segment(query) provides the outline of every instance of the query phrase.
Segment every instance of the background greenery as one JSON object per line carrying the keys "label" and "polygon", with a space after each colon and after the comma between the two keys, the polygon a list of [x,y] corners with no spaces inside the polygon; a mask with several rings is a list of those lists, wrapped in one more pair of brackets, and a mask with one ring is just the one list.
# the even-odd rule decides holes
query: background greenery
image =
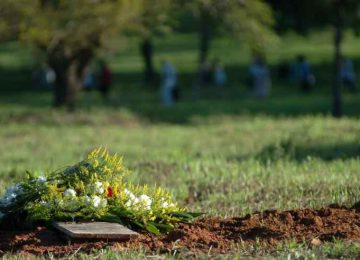
{"label": "background greenery", "polygon": [[[267,59],[272,69],[273,87],[271,96],[266,99],[258,99],[250,96],[245,85],[250,54],[246,46],[230,39],[216,39],[210,57],[220,57],[229,75],[229,84],[223,89],[205,89],[193,92],[192,84],[197,66],[197,37],[192,34],[177,34],[155,40],[157,70],[162,59],[166,57],[174,63],[180,73],[181,101],[172,108],[161,107],[159,90],[143,86],[142,62],[138,52],[138,40],[131,37],[118,53],[104,54],[109,60],[115,79],[109,103],[104,104],[97,91],[82,93],[81,108],[75,113],[50,109],[52,94],[50,90],[39,89],[31,85],[31,72],[33,65],[30,49],[13,42],[0,45],[0,194],[9,185],[25,176],[25,168],[39,172],[54,170],[77,161],[88,151],[100,145],[106,145],[110,151],[123,154],[126,165],[133,170],[132,180],[169,188],[178,201],[191,209],[225,217],[241,215],[257,210],[272,208],[288,209],[302,207],[319,207],[334,203],[350,205],[360,200],[360,125],[359,121],[360,95],[344,92],[344,119],[334,119],[330,116],[331,98],[331,83],[333,78],[331,32],[312,32],[308,38],[287,34],[280,43],[268,52]],[[276,68],[279,63],[293,60],[298,53],[306,54],[313,66],[318,83],[313,93],[309,95],[300,95],[296,85],[276,79]],[[344,48],[345,55],[352,58],[359,75],[360,61],[360,39],[348,32],[345,37]],[[305,256],[334,256],[336,247],[330,246],[314,251],[297,245],[292,252],[291,245],[277,253],[284,257],[296,252]],[[359,256],[359,248],[356,244],[350,249],[341,242],[338,249],[343,253],[350,252],[350,257]],[[125,253],[125,258],[132,256],[143,257],[141,253]],[[239,255],[246,255],[249,251],[239,249]],[[112,257],[113,252],[103,252],[104,256]],[[252,254],[265,254],[260,248]]]}

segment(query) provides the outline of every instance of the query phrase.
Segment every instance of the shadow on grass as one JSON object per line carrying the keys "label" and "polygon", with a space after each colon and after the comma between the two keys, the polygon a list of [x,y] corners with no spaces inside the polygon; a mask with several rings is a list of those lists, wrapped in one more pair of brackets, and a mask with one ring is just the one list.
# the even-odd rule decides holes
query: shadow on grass
{"label": "shadow on grass", "polygon": [[295,160],[301,162],[308,160],[310,158],[317,158],[326,161],[338,160],[355,159],[360,159],[360,141],[350,142],[345,142],[329,144],[319,144],[315,142],[314,144],[295,144],[291,139],[287,139],[277,143],[271,144],[262,149],[256,156],[258,158],[262,161],[265,162],[269,160],[277,160],[284,159]]}

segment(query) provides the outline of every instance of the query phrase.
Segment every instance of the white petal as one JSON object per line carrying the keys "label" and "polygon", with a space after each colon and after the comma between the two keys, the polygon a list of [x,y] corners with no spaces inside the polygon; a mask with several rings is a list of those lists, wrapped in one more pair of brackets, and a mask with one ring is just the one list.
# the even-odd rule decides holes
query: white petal
{"label": "white petal", "polygon": [[76,195],[76,191],[73,189],[67,189],[66,191],[65,189],[64,196],[67,197],[75,197]]}
{"label": "white petal", "polygon": [[47,178],[43,176],[39,176],[37,180],[38,183],[45,183],[47,180]]}

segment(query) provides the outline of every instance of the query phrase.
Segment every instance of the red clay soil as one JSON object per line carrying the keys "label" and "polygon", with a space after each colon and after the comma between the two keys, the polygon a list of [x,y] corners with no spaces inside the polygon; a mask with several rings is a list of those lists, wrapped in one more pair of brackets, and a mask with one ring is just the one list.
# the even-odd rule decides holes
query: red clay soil
{"label": "red clay soil", "polygon": [[55,231],[42,227],[26,231],[0,231],[0,256],[8,252],[30,255],[41,255],[50,253],[56,256],[66,256],[76,252],[86,252],[107,247],[117,250],[142,248],[149,252],[160,252],[189,251],[193,253],[203,252],[207,253],[210,249],[213,254],[230,252],[233,248],[234,244],[239,243],[251,244],[260,241],[263,245],[271,247],[283,241],[291,239],[301,242],[305,241],[316,244],[327,241],[331,241],[335,238],[346,241],[360,241],[360,213],[353,209],[342,207],[328,207],[317,210],[311,209],[303,209],[287,211],[267,211],[260,213],[256,213],[239,218],[222,219],[209,217],[200,219],[192,225],[183,224],[168,234],[157,237],[146,234],[142,234],[136,239],[126,242],[103,241],[83,242],[74,242],[70,244]]}

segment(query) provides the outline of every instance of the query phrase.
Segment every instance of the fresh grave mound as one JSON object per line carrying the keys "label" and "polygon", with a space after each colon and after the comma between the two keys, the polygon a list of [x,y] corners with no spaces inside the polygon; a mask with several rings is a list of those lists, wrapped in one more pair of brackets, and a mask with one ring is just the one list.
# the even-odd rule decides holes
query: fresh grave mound
{"label": "fresh grave mound", "polygon": [[260,213],[256,213],[239,218],[222,219],[209,217],[200,219],[192,224],[181,224],[174,230],[166,234],[157,236],[146,233],[141,234],[138,238],[126,242],[104,241],[93,241],[87,242],[75,241],[70,244],[56,232],[47,228],[39,227],[30,231],[0,231],[0,255],[10,252],[14,253],[40,255],[49,253],[58,256],[65,256],[77,252],[86,252],[107,247],[117,250],[132,249],[143,249],[149,252],[168,252],[181,251],[194,253],[209,252],[213,254],[230,253],[235,243],[244,243],[250,245],[258,241],[265,246],[272,247],[279,243],[290,239],[315,245],[336,239],[347,241],[360,241],[360,213],[356,209],[337,206],[333,206],[317,210],[311,209],[302,209],[286,211],[267,211]]}

